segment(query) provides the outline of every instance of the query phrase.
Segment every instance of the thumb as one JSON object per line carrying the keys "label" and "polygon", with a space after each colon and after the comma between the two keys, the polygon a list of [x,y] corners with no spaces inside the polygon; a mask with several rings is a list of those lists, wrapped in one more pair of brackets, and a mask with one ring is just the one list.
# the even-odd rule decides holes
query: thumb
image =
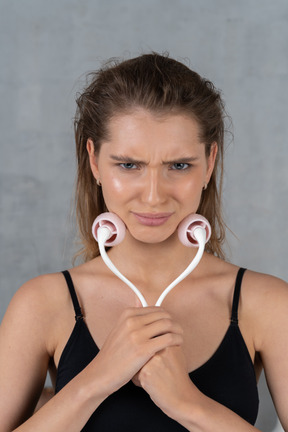
{"label": "thumb", "polygon": [[141,384],[139,378],[139,372],[132,378],[132,382],[133,382],[135,386],[141,387]]}

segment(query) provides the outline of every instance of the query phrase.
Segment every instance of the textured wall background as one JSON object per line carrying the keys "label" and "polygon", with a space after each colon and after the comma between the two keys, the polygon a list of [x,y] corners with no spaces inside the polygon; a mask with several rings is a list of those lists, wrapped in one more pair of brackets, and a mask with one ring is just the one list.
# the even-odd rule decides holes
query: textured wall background
{"label": "textured wall background", "polygon": [[[287,255],[288,175],[287,170],[288,32],[288,0],[177,0],[101,0],[0,0],[0,108],[1,142],[0,173],[0,263],[1,269],[0,320],[14,292],[25,281],[39,274],[61,270],[71,265],[71,258],[75,250],[70,212],[75,171],[72,120],[75,108],[74,97],[84,79],[83,73],[97,68],[102,61],[113,56],[129,57],[151,50],[162,52],[166,50],[174,57],[187,60],[191,67],[214,82],[223,92],[228,111],[233,118],[235,140],[226,150],[225,208],[228,225],[239,239],[230,236],[231,260],[239,264],[256,270],[273,274],[288,280]],[[260,385],[262,398],[258,427],[264,431],[281,431],[263,380]]]}

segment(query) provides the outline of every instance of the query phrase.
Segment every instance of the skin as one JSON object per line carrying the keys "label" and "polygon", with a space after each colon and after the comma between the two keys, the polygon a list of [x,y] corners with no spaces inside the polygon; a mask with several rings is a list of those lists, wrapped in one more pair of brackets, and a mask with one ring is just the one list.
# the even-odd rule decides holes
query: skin
{"label": "skin", "polygon": [[[110,125],[110,140],[102,144],[98,157],[94,156],[94,147],[92,141],[88,140],[87,147],[90,157],[91,168],[95,178],[101,179],[103,195],[109,211],[117,213],[127,226],[128,234],[125,242],[129,247],[137,243],[142,250],[143,243],[158,244],[172,237],[172,241],[178,244],[176,229],[179,223],[190,213],[195,213],[198,208],[204,184],[208,183],[213,170],[217,149],[216,142],[212,147],[211,155],[206,159],[204,145],[199,142],[199,133],[197,123],[184,115],[172,116],[155,121],[151,115],[140,112],[136,114],[114,118]],[[158,230],[141,225],[135,217],[134,213],[163,213],[173,213],[168,221]],[[184,165],[183,160],[188,160]],[[179,152],[179,141],[181,145]]]}
{"label": "skin", "polygon": [[[73,306],[63,277],[60,273],[38,277],[28,282],[14,296],[0,327],[0,405],[1,420],[0,432],[16,431],[79,431],[94,411],[103,400],[131,379],[146,390],[155,403],[168,415],[192,432],[252,431],[257,430],[229,410],[200,393],[189,378],[188,373],[205,363],[213,354],[222,340],[229,325],[233,290],[238,267],[205,253],[198,267],[166,297],[160,309],[153,306],[162,291],[188,264],[195,254],[195,249],[181,246],[176,233],[178,225],[184,217],[197,211],[204,184],[208,183],[213,170],[217,149],[216,142],[212,147],[210,156],[206,158],[204,144],[199,141],[198,125],[194,120],[182,115],[171,115],[155,118],[148,112],[139,109],[132,114],[115,117],[111,120],[109,141],[103,143],[99,153],[95,154],[92,141],[88,139],[87,146],[93,175],[101,181],[105,201],[109,210],[118,214],[127,226],[127,233],[123,242],[109,251],[112,261],[141,291],[150,306],[143,309],[134,293],[108,270],[100,257],[70,270],[88,327],[100,351],[94,360],[31,418],[49,367],[53,379],[62,352],[74,326]],[[257,374],[264,366],[270,389],[284,429],[288,431],[287,407],[288,403],[288,316],[287,311],[288,299],[287,284],[275,278],[247,271],[243,280],[239,310],[239,325]],[[160,214],[170,215],[157,227],[145,220],[146,214]],[[188,157],[191,165],[186,165]]]}

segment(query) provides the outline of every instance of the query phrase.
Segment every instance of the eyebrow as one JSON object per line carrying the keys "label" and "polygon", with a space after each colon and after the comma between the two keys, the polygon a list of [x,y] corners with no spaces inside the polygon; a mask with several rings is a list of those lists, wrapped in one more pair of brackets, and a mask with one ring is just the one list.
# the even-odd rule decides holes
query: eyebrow
{"label": "eyebrow", "polygon": [[129,156],[122,155],[116,156],[118,155],[110,155],[110,157],[111,159],[119,162],[123,162],[123,161],[131,163],[145,164],[145,162],[143,161],[137,160]]}
{"label": "eyebrow", "polygon": [[[124,161],[129,163],[142,164],[146,164],[147,162],[135,159],[129,156],[122,155],[116,156],[118,155],[110,155],[110,157],[111,159],[119,162],[123,162]],[[199,157],[194,156],[196,157],[191,156],[193,157],[184,157],[171,160],[163,162],[164,165],[179,163],[191,163],[196,161],[199,160]]]}

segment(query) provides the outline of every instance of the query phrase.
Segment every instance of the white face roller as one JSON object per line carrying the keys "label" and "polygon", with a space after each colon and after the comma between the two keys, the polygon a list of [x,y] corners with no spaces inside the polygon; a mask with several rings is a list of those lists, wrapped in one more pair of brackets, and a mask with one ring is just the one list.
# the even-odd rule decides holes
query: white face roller
{"label": "white face roller", "polygon": [[[188,266],[162,293],[154,306],[160,306],[166,296],[173,288],[193,271],[200,261],[204,252],[205,246],[211,235],[211,228],[208,221],[203,216],[196,214],[190,214],[182,221],[178,227],[178,235],[179,239],[185,246],[192,247],[198,247],[197,254]],[[122,242],[125,236],[126,228],[122,220],[116,214],[107,212],[99,215],[95,220],[92,226],[92,233],[99,246],[100,253],[103,260],[109,269],[118,277],[131,288],[138,297],[143,307],[149,306],[139,290],[115,267],[106,253],[105,246],[111,246],[116,245]]]}

